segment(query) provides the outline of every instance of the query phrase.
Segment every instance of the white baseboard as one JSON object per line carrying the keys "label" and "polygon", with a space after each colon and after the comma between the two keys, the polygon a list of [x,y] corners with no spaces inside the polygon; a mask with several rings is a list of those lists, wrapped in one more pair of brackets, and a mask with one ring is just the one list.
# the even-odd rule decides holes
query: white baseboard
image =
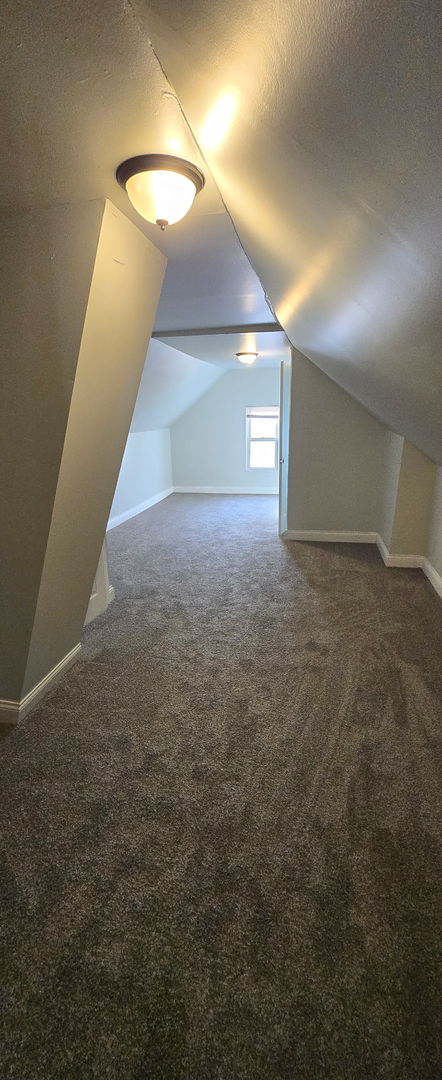
{"label": "white baseboard", "polygon": [[143,512],[147,509],[166,498],[173,493],[175,489],[172,486],[151,497],[147,500],[139,504],[124,512],[109,519],[107,527],[107,532],[135,516]]}
{"label": "white baseboard", "polygon": [[422,569],[425,574],[438,595],[442,598],[442,576],[437,572],[428,559],[424,559]]}
{"label": "white baseboard", "polygon": [[282,535],[282,539],[287,540],[319,542],[358,543],[376,543],[377,534],[373,532],[333,531],[311,530],[286,530]]}
{"label": "white baseboard", "polygon": [[423,568],[425,560],[424,556],[419,555],[397,554],[391,554],[381,536],[377,533],[375,541],[385,565],[389,567],[404,568]]}
{"label": "white baseboard", "polygon": [[26,715],[55,685],[73,664],[81,651],[81,644],[79,643],[30,691],[19,701],[0,700],[0,725],[14,725]]}
{"label": "white baseboard", "polygon": [[376,534],[376,539],[375,541],[377,546],[385,565],[388,565],[389,552],[387,547],[381,536],[378,534]]}
{"label": "white baseboard", "polygon": [[274,490],[264,490],[257,488],[229,487],[201,486],[175,486],[172,490],[176,493],[189,493],[212,494],[224,494],[247,495],[271,495],[275,496],[279,493]]}

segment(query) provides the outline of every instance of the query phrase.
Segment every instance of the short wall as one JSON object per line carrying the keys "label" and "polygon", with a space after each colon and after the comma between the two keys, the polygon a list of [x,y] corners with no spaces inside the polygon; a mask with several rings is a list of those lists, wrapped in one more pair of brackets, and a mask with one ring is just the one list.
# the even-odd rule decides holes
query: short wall
{"label": "short wall", "polygon": [[293,349],[288,492],[288,530],[299,532],[337,532],[360,533],[377,531],[381,512],[386,428],[305,357]]}

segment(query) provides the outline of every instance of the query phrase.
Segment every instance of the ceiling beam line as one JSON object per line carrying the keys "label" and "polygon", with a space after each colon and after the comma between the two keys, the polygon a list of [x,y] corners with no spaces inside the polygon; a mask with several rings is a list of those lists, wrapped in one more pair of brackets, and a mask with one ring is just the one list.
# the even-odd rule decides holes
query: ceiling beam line
{"label": "ceiling beam line", "polygon": [[152,338],[160,338],[203,336],[244,333],[265,333],[280,332],[284,330],[278,322],[269,322],[267,323],[258,323],[242,325],[189,329],[157,330],[153,332]]}

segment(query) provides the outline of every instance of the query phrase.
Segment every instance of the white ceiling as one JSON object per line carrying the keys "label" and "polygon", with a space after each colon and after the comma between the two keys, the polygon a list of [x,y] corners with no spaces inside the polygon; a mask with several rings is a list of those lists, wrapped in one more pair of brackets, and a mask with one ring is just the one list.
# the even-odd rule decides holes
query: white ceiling
{"label": "white ceiling", "polygon": [[[247,324],[273,321],[274,317],[267,304],[259,281],[242,249],[227,212],[196,216],[193,211],[182,223],[181,231],[176,225],[170,229],[167,239],[169,246],[169,262],[155,322],[155,329],[187,329]],[[194,205],[196,211],[199,195]],[[177,233],[172,235],[176,227]]]}
{"label": "white ceiling", "polygon": [[[207,160],[242,243],[292,343],[386,423],[404,434],[432,458],[442,462],[442,185],[440,5],[431,0],[297,0],[296,5],[282,0],[219,0],[216,4],[198,0],[136,0],[137,8]],[[206,134],[209,115],[230,101],[230,119],[218,144]]]}
{"label": "white ceiling", "polygon": [[231,369],[238,369],[240,364],[236,357],[236,353],[240,351],[258,351],[258,356],[254,364],[254,368],[265,367],[279,367],[282,360],[287,359],[290,349],[286,336],[283,332],[242,332],[244,333],[182,336],[171,336],[163,339],[170,346],[209,364],[216,365],[224,370]]}

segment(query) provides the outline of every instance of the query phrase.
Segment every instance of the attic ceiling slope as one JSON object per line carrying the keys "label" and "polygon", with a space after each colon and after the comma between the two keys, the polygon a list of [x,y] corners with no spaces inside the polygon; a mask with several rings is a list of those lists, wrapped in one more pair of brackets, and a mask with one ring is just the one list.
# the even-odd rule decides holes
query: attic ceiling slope
{"label": "attic ceiling slope", "polygon": [[440,301],[442,277],[442,209],[440,5],[428,0],[346,0],[288,3],[284,0],[218,0],[217,5],[200,0],[134,0],[162,65],[175,90],[227,207],[244,248],[267,293],[277,317],[294,345],[391,428],[402,433],[432,459],[442,463],[442,318]]}

